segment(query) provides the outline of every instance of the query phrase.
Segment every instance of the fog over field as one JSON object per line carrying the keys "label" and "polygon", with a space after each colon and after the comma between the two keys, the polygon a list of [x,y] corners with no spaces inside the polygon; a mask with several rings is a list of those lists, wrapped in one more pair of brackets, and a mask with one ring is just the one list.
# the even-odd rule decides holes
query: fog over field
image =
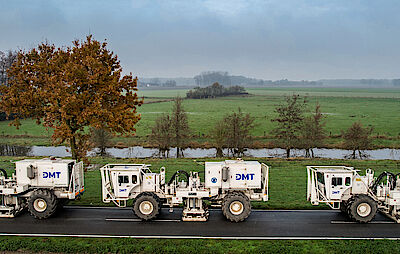
{"label": "fog over field", "polygon": [[208,70],[223,70],[232,74],[267,80],[287,79],[292,80],[347,79],[391,79],[399,77],[398,66],[400,37],[398,30],[400,23],[400,2],[395,0],[379,1],[347,1],[343,0],[321,1],[297,0],[281,1],[277,0],[265,1],[254,0],[214,1],[209,0],[175,1],[52,1],[48,0],[34,1],[23,0],[19,1],[0,0],[0,28],[2,32],[0,39],[0,52],[12,49],[28,49],[45,40],[54,43],[58,46],[71,45],[72,39],[84,39],[87,34],[91,33],[99,40],[107,39],[111,49],[118,54],[125,71],[141,77],[191,77]]}

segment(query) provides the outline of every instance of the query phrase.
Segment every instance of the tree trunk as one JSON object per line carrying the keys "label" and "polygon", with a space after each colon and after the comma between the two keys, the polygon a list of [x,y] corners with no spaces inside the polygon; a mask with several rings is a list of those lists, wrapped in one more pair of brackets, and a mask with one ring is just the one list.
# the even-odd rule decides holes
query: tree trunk
{"label": "tree trunk", "polygon": [[77,159],[76,145],[76,141],[75,136],[71,136],[73,137],[70,140],[70,147],[71,151],[72,159],[77,160],[78,158]]}
{"label": "tree trunk", "polygon": [[178,147],[176,147],[176,158],[180,158],[180,148]]}
{"label": "tree trunk", "polygon": [[233,148],[233,157],[240,157],[239,152],[239,150],[235,148],[234,150]]}
{"label": "tree trunk", "polygon": [[355,159],[356,157],[356,150],[353,150],[352,157],[352,159]]}
{"label": "tree trunk", "polygon": [[222,148],[218,147],[217,149],[217,153],[216,156],[219,157],[224,157],[224,152],[223,154]]}
{"label": "tree trunk", "polygon": [[314,153],[312,148],[310,149],[311,153],[311,157],[314,158]]}
{"label": "tree trunk", "polygon": [[286,151],[286,157],[289,158],[290,156],[290,148],[287,148]]}
{"label": "tree trunk", "polygon": [[100,156],[104,156],[106,154],[106,150],[105,146],[101,146],[100,149]]}

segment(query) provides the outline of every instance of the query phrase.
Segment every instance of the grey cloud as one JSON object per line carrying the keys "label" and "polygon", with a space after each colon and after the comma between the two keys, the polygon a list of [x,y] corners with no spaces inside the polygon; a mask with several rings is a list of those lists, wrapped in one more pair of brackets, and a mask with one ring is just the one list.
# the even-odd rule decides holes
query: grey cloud
{"label": "grey cloud", "polygon": [[271,79],[287,78],[294,79],[347,78],[389,78],[398,77],[398,67],[397,60],[400,56],[398,48],[400,38],[398,34],[400,1],[347,1],[291,0],[287,1],[227,0],[216,1],[206,0],[180,1],[41,1],[10,1],[0,0],[0,28],[6,36],[0,36],[0,50],[19,47],[30,48],[46,38],[58,45],[69,45],[71,41],[77,38],[83,39],[91,31],[99,41],[107,38],[111,49],[118,54],[126,71],[141,76],[163,76],[167,77],[184,76],[191,77],[204,70],[226,70],[234,74],[242,74],[260,78]]}

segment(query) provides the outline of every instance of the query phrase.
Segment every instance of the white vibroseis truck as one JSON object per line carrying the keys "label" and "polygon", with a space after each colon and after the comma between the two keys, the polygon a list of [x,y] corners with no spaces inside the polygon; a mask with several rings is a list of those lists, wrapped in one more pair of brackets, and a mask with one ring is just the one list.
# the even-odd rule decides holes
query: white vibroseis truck
{"label": "white vibroseis truck", "polygon": [[14,217],[26,208],[28,209],[31,215],[38,219],[45,219],[51,216],[67,201],[79,198],[84,193],[84,182],[83,163],[72,160],[49,158],[44,159],[27,159],[15,162],[16,168],[15,174],[9,177],[4,169],[0,169],[0,217]]}
{"label": "white vibroseis truck", "polygon": [[268,201],[268,166],[257,161],[245,161],[239,160],[228,160],[221,162],[205,162],[205,183],[201,182],[199,172],[176,171],[168,182],[165,178],[165,168],[161,168],[159,173],[150,172],[149,165],[141,164],[108,164],[101,168],[103,202],[108,203],[113,202],[120,207],[125,207],[128,200],[133,200],[133,211],[141,220],[150,220],[156,218],[160,212],[163,205],[170,207],[170,212],[175,206],[183,205],[182,221],[204,221],[208,220],[209,212],[203,200],[207,200],[213,205],[221,207],[224,215],[228,220],[236,222],[243,221],[250,215],[251,209],[250,200]]}
{"label": "white vibroseis truck", "polygon": [[374,177],[374,173],[371,169],[367,169],[364,176],[359,175],[357,170],[351,167],[341,166],[307,166],[308,179],[307,198],[313,206],[321,203],[325,203],[333,209],[339,209],[354,221],[361,223],[366,223],[371,221],[379,210],[381,212],[398,223],[400,222],[400,181],[399,176],[389,172],[384,172],[377,177]]}

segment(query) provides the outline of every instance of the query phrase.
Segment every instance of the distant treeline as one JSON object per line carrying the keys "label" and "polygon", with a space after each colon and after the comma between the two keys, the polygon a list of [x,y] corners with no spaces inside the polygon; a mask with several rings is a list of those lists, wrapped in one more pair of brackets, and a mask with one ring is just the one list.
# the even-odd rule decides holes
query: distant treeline
{"label": "distant treeline", "polygon": [[304,80],[297,80],[297,81],[285,79],[275,80],[268,80],[252,78],[239,75],[231,75],[227,72],[221,71],[206,71],[208,72],[203,72],[191,78],[139,78],[139,87],[164,87],[187,86],[207,87],[217,82],[223,86],[262,87],[391,87],[395,86],[396,87],[400,86],[400,79],[323,79],[314,81]]}
{"label": "distant treeline", "polygon": [[319,81],[321,81],[325,87],[367,87],[376,88],[385,87],[400,86],[400,79],[323,79]]}
{"label": "distant treeline", "polygon": [[264,80],[260,79],[250,78],[243,76],[237,76],[231,75],[230,76],[228,72],[212,71],[203,72],[195,76],[194,79],[197,86],[201,87],[208,86],[216,82],[224,86],[233,86],[231,85],[240,86],[268,86],[266,85],[273,86],[313,86],[322,85],[323,82],[302,80],[303,81],[291,81],[287,79],[278,80],[274,81],[270,80]]}
{"label": "distant treeline", "polygon": [[175,80],[167,80],[164,82],[160,81],[160,79],[159,78],[155,78],[153,79],[149,79],[151,80],[147,82],[141,81],[139,78],[138,85],[140,87],[176,87],[177,85],[177,84]]}
{"label": "distant treeline", "polygon": [[264,85],[281,86],[321,86],[323,83],[319,81],[310,81],[306,80],[296,81],[292,81],[287,79],[283,79],[281,80],[272,81],[270,80],[266,80],[264,81]]}
{"label": "distant treeline", "polygon": [[9,50],[10,51],[4,52],[0,51],[0,85],[8,85],[9,78],[7,74],[7,71],[11,66],[16,59],[17,57],[17,52]]}
{"label": "distant treeline", "polygon": [[266,81],[260,79],[250,78],[242,76],[235,76],[231,75],[230,76],[228,72],[212,71],[207,71],[209,72],[203,72],[198,75],[195,76],[194,79],[197,86],[201,87],[210,86],[211,84],[218,83],[223,86],[241,85],[250,86],[260,86],[264,85]]}
{"label": "distant treeline", "polygon": [[187,98],[199,99],[206,98],[212,98],[225,96],[234,95],[247,94],[247,93],[243,87],[239,86],[236,86],[224,87],[217,82],[212,85],[204,88],[199,87],[195,87],[193,90],[189,90],[186,95]]}

